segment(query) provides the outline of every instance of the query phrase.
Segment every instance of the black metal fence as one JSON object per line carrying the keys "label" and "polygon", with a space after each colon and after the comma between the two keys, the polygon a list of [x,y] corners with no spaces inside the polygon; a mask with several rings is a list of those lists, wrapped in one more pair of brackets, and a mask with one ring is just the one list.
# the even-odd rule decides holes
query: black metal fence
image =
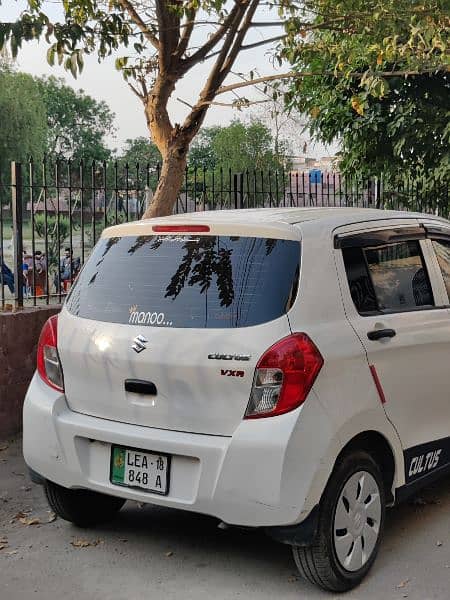
{"label": "black metal fence", "polygon": [[[47,160],[41,163],[11,164],[11,179],[0,183],[0,296],[1,308],[57,303],[61,302],[104,228],[111,225],[139,219],[151,201],[160,173],[159,165],[132,165],[124,164],[53,162]],[[399,179],[394,185],[381,176],[371,178],[347,177],[335,172],[322,172],[316,169],[309,172],[296,172],[247,170],[238,174],[219,168],[211,169],[187,167],[174,212],[179,213],[219,209],[288,206],[292,207],[315,206],[349,206],[406,209],[449,216],[449,184],[435,187],[431,196],[419,182]]]}

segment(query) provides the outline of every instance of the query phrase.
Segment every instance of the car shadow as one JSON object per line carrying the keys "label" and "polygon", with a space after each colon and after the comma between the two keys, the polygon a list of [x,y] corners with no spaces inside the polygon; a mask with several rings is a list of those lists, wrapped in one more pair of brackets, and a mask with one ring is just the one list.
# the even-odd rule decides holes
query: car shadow
{"label": "car shadow", "polygon": [[[245,572],[245,577],[256,580],[261,573],[272,581],[278,594],[287,597],[321,598],[330,596],[299,578],[288,546],[276,543],[267,537],[258,529],[218,528],[219,521],[215,518],[184,511],[128,502],[113,524],[100,528],[105,534],[128,539],[137,552],[157,552],[162,555],[173,550],[177,556],[183,558],[177,569],[189,568],[189,572],[206,568],[229,570],[230,575]],[[439,531],[440,516],[448,515],[450,507],[450,480],[442,480],[426,488],[403,504],[387,511],[385,533],[379,555],[370,574],[359,588],[346,596],[357,598],[372,598],[372,584],[389,572],[392,579],[392,559],[393,553],[398,564],[407,553],[409,548],[422,543],[424,538],[434,529]]]}

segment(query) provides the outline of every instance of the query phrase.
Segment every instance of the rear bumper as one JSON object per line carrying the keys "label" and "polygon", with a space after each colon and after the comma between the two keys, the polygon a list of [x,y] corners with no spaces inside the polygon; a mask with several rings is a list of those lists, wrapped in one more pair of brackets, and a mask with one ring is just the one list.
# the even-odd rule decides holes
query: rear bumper
{"label": "rear bumper", "polygon": [[[36,374],[30,385],[24,404],[24,456],[28,467],[43,478],[69,488],[85,488],[128,499],[208,514],[232,525],[259,527],[272,527],[297,524],[304,520],[318,501],[310,492],[316,464],[310,462],[315,453],[314,449],[299,448],[299,410],[273,419],[243,421],[232,437],[195,434],[144,427],[116,422],[76,413],[70,410],[64,396],[47,387]],[[172,455],[170,493],[164,496],[113,485],[109,479],[111,443]],[[310,457],[304,463],[298,460],[302,456]],[[309,445],[312,439],[311,434],[306,437]],[[295,460],[297,472],[292,471]]]}

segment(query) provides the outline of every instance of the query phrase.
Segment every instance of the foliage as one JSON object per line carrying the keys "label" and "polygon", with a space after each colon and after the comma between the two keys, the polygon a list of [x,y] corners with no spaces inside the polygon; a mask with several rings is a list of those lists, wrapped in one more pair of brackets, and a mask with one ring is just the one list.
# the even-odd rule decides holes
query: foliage
{"label": "foliage", "polygon": [[235,119],[229,126],[221,128],[213,138],[212,145],[216,158],[216,162],[222,166],[227,166],[234,172],[240,172],[250,169],[263,170],[267,171],[283,168],[288,164],[287,154],[284,148],[280,146],[278,156],[274,149],[274,139],[269,129],[260,121],[255,120],[248,125]]}
{"label": "foliage", "polygon": [[161,160],[161,155],[155,144],[151,142],[148,138],[141,136],[133,139],[126,139],[121,153],[117,157],[118,162],[122,165],[128,164],[129,168],[135,168],[137,164],[144,170],[147,164],[154,168]]}
{"label": "foliage", "polygon": [[112,134],[114,130],[113,124],[115,116],[104,101],[98,101],[88,95],[82,90],[76,90],[65,84],[63,79],[58,79],[52,76],[38,79],[39,92],[44,102],[47,113],[47,125],[46,152],[53,157],[60,159],[84,160],[89,161],[96,160],[100,161],[107,160],[111,154],[105,143],[105,137]]}
{"label": "foliage", "polygon": [[[245,195],[253,194],[252,203],[262,203],[270,189],[276,197],[282,193],[283,181],[282,171],[288,171],[291,165],[284,144],[278,141],[278,155],[274,148],[274,138],[268,127],[258,120],[247,123],[236,120],[226,127],[216,126],[202,129],[198,137],[194,142],[189,156],[190,164],[194,169],[194,175],[191,170],[190,184],[194,187],[197,182],[198,200],[203,199],[204,185],[206,185],[206,192],[208,200],[216,203],[223,200],[223,189],[229,186],[231,193],[235,184],[230,178],[231,174],[243,174],[243,181],[238,186],[243,185]],[[210,196],[215,185],[221,189],[216,198]],[[275,189],[277,179],[279,189]]]}
{"label": "foliage", "polygon": [[[286,25],[287,36],[283,42],[280,55],[290,62],[298,73],[311,73],[334,76],[335,84],[345,89],[351,84],[358,92],[350,99],[356,113],[363,112],[370,97],[383,98],[389,91],[388,79],[398,73],[408,74],[447,70],[450,65],[450,55],[448,51],[448,37],[450,29],[449,0],[334,0],[305,0],[303,9],[291,16]],[[295,85],[302,86],[301,77]],[[304,23],[306,17],[309,23]]]}
{"label": "foliage", "polygon": [[213,146],[214,138],[221,132],[222,128],[221,126],[211,126],[202,128],[193,142],[189,152],[189,164],[193,167],[200,167],[210,170],[214,169],[217,163],[218,159]]}
{"label": "foliage", "polygon": [[39,213],[34,216],[34,224],[36,233],[40,238],[45,239],[47,230],[48,250],[48,264],[49,268],[52,266],[57,267],[59,263],[61,249],[69,235],[70,229],[70,223],[68,218],[60,216],[59,217],[47,215],[47,227],[46,229],[45,214]]}
{"label": "foliage", "polygon": [[17,73],[5,66],[0,72],[0,185],[10,181],[10,161],[26,162],[31,154],[39,159],[43,154],[46,131],[45,106],[39,94],[39,89],[37,84],[31,76],[23,73]]}
{"label": "foliage", "polygon": [[[303,79],[332,76],[340,91],[355,87],[353,94],[348,100],[357,115],[363,114],[372,98],[382,98],[389,93],[388,80],[396,75],[431,72],[448,68],[450,58],[447,47],[449,22],[448,0],[317,0],[263,2],[259,0],[172,0],[168,2],[149,0],[143,3],[139,0],[63,0],[63,20],[54,23],[45,12],[45,0],[27,0],[27,8],[15,23],[0,23],[0,47],[8,44],[14,57],[23,42],[44,37],[49,45],[48,62],[53,65],[56,60],[75,76],[82,69],[85,55],[96,53],[100,60],[119,50],[128,52],[116,60],[116,67],[122,71],[131,88],[142,102],[149,131],[163,158],[161,176],[148,217],[171,213],[181,186],[189,146],[199,131],[209,107],[220,94],[273,79],[294,79],[298,84],[293,87],[290,98],[299,93]],[[294,72],[261,77],[237,84],[224,84],[239,54],[246,49],[263,45],[283,37],[279,58],[289,60]],[[169,113],[169,102],[178,82],[198,64],[209,60],[209,72],[199,87],[198,96],[181,125],[172,123]],[[285,35],[245,44],[245,36],[255,25],[257,8],[268,5],[278,7],[280,21],[285,20]],[[247,99],[237,98],[231,104],[238,106],[248,105]]]}
{"label": "foliage", "polygon": [[[221,0],[174,0],[167,2],[156,0],[143,3],[138,0],[111,0],[107,3],[94,0],[67,0],[63,2],[63,19],[54,23],[45,12],[45,0],[27,0],[27,7],[15,23],[0,23],[0,47],[8,44],[14,57],[24,41],[45,38],[49,46],[47,59],[52,66],[56,60],[75,76],[82,70],[85,54],[97,54],[100,61],[114,52],[127,50],[127,54],[116,59],[116,67],[121,70],[133,91],[142,101],[149,130],[154,141],[162,155],[163,162],[160,180],[149,215],[170,214],[182,183],[183,173],[190,144],[200,129],[208,109],[230,72],[239,53],[245,48],[244,41],[249,30],[254,26],[252,22],[261,0],[237,0],[232,3]],[[198,64],[210,59],[210,71],[201,84],[197,101],[192,105],[183,123],[174,125],[170,118],[168,104],[178,81],[185,76]],[[287,0],[282,0],[282,5],[292,4]]]}
{"label": "foliage", "polygon": [[[121,152],[116,154],[114,164],[110,164],[107,172],[109,189],[114,189],[119,188],[123,190],[129,189],[131,195],[135,195],[141,203],[146,199],[144,192],[148,187],[153,193],[158,183],[161,155],[156,146],[146,137],[141,136],[133,139],[127,139]],[[126,207],[126,198],[123,198],[123,191],[118,196],[118,202],[124,214]],[[110,215],[110,218],[115,218],[115,213]]]}
{"label": "foliage", "polygon": [[[448,20],[444,13],[444,2],[389,2],[346,0],[340,3],[342,17],[358,8],[366,26],[355,30],[350,37],[348,28],[355,28],[357,23],[348,19],[333,31],[317,29],[300,48],[290,54],[285,50],[285,55],[293,60],[295,70],[325,73],[320,77],[299,79],[292,82],[286,98],[288,104],[310,116],[310,130],[314,137],[325,143],[340,139],[342,149],[340,167],[344,172],[361,172],[367,175],[385,173],[386,180],[396,186],[400,177],[407,177],[424,190],[433,188],[435,194],[450,175],[449,143],[450,139],[450,77],[447,72],[448,58],[447,48]],[[412,72],[408,77],[391,75],[395,71],[408,72]],[[324,2],[317,0],[314,5],[323,9]],[[323,22],[323,17],[317,16],[315,20],[318,26]],[[337,13],[330,12],[328,19],[337,19]],[[372,10],[372,17],[369,22],[365,15]],[[356,71],[361,73],[361,77],[354,77]],[[418,75],[417,69],[424,71]]]}
{"label": "foliage", "polygon": [[220,166],[224,171],[242,172],[248,169],[262,170],[266,171],[287,168],[289,164],[287,149],[283,142],[279,142],[278,154],[276,153],[274,137],[268,127],[259,120],[255,119],[248,124],[236,119],[229,126],[216,126],[203,128],[194,142],[189,155],[189,161],[191,166],[205,167],[209,170]]}

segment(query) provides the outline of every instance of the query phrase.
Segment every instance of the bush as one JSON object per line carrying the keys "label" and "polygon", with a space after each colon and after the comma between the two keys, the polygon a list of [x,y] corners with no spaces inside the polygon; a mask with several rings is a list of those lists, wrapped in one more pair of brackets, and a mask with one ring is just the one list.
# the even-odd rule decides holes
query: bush
{"label": "bush", "polygon": [[[69,223],[69,219],[66,217],[47,216],[47,231],[45,225],[45,215],[41,213],[35,215],[34,223],[36,235],[44,240],[47,232],[48,246],[48,254],[47,258],[48,262],[48,267],[54,266],[58,266],[59,262],[61,248],[64,244],[69,235],[70,224]],[[59,230],[59,237],[58,234],[58,228]]]}

